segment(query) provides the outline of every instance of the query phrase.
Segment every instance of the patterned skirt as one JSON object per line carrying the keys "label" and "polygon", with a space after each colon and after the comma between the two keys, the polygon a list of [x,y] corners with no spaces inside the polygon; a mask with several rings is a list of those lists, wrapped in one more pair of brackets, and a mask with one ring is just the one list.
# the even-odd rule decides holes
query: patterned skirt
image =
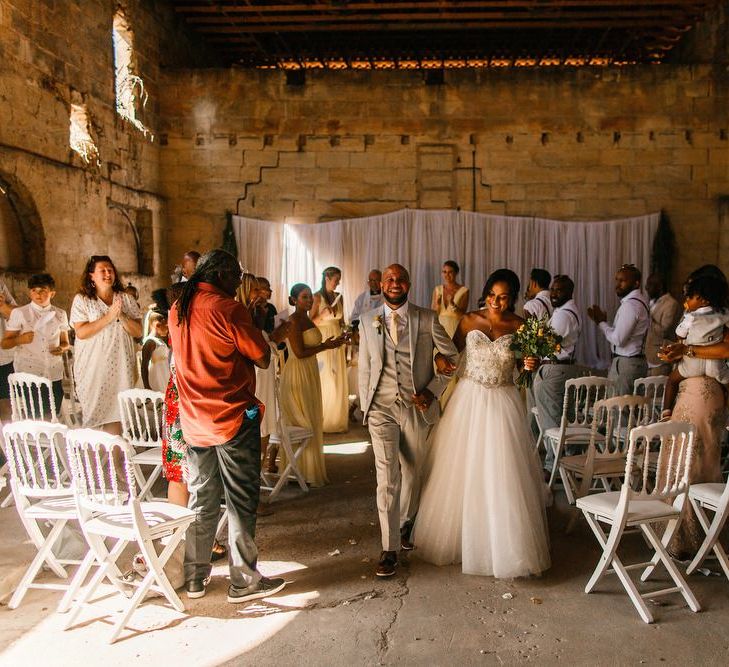
{"label": "patterned skirt", "polygon": [[176,371],[172,364],[170,377],[166,391],[163,409],[163,424],[162,451],[163,473],[168,482],[175,482],[184,483],[188,480],[187,447],[181,428],[179,413],[179,398],[176,383]]}

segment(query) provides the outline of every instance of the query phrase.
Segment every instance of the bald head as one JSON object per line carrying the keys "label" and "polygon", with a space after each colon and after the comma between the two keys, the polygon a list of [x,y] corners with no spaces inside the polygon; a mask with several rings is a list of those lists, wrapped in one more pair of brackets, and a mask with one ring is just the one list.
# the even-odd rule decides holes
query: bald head
{"label": "bald head", "polygon": [[410,279],[408,271],[401,264],[392,264],[385,269],[382,278],[382,290],[385,301],[393,308],[395,309],[407,301],[410,284]]}

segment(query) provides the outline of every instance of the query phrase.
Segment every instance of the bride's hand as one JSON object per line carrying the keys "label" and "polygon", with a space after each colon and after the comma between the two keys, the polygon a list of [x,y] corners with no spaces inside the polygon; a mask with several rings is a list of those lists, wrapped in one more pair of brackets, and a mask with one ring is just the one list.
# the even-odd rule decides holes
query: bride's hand
{"label": "bride's hand", "polygon": [[453,372],[455,371],[456,367],[446,356],[438,352],[435,356],[434,360],[437,371],[439,374],[448,377],[452,376]]}
{"label": "bride's hand", "polygon": [[523,360],[524,369],[532,372],[538,369],[540,363],[540,359],[535,356],[526,356]]}

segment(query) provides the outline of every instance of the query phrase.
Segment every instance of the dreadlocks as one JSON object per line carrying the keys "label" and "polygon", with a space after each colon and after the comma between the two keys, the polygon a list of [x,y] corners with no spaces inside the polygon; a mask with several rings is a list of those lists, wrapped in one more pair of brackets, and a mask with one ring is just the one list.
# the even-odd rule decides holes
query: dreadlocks
{"label": "dreadlocks", "polygon": [[194,272],[187,281],[177,302],[178,314],[178,324],[182,326],[189,321],[192,302],[201,282],[209,283],[220,287],[220,274],[239,272],[240,268],[239,262],[233,255],[222,249],[215,249],[203,255],[199,260]]}

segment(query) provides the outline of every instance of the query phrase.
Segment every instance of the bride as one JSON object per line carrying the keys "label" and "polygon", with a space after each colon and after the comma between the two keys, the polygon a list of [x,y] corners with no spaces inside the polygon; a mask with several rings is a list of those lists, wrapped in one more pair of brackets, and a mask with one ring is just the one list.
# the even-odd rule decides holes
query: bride
{"label": "bride", "polygon": [[[470,312],[461,321],[453,341],[461,352],[465,347],[465,357],[458,368],[459,380],[444,415],[433,434],[429,463],[430,473],[422,496],[414,530],[414,543],[423,559],[439,566],[462,562],[462,573],[509,578],[540,573],[549,568],[550,561],[542,476],[530,433],[522,400],[514,383],[515,355],[510,349],[513,334],[524,321],[513,313],[520,286],[518,276],[508,269],[499,269],[489,277],[485,286],[486,304],[485,310]],[[536,360],[528,359],[525,367],[530,368]]]}

